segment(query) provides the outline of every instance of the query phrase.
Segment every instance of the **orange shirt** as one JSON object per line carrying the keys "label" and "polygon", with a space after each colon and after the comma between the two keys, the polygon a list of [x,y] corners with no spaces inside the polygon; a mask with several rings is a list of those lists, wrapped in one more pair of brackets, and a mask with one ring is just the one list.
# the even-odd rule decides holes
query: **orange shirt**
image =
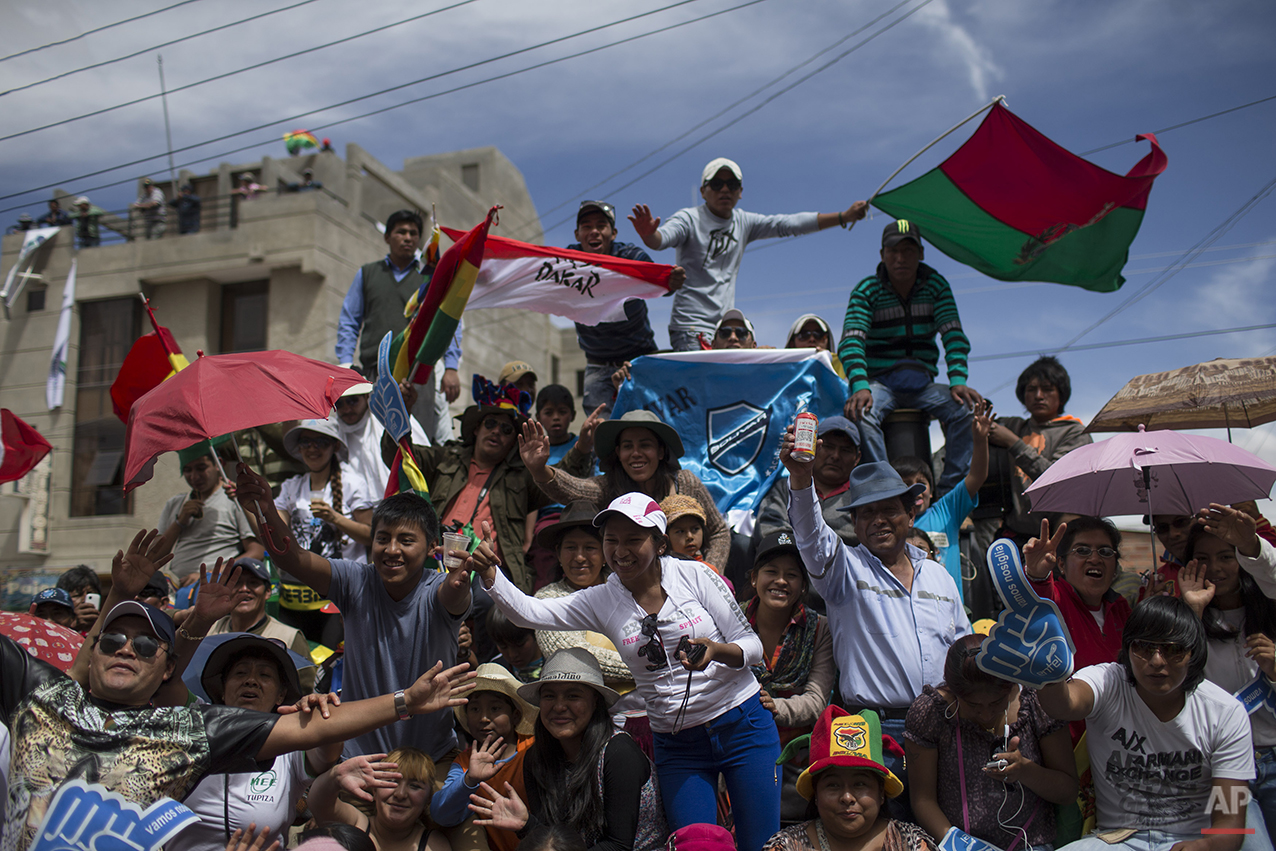
{"label": "orange shirt", "polygon": [[[527,801],[526,787],[524,781],[523,764],[526,751],[534,743],[534,736],[520,737],[515,755],[499,767],[494,777],[485,782],[495,789],[504,791],[504,783],[508,781],[522,800]],[[489,827],[486,830],[490,848],[494,851],[515,851],[520,841],[516,832]],[[469,749],[462,749],[455,759],[455,763],[468,771],[470,753]]]}

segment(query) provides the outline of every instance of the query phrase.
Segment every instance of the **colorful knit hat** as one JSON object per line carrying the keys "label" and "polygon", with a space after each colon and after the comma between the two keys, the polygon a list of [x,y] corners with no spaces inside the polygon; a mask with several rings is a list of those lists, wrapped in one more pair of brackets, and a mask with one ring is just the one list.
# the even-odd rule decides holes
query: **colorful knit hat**
{"label": "colorful knit hat", "polygon": [[529,419],[529,414],[533,400],[530,394],[511,384],[495,384],[478,374],[473,374],[472,393],[475,404],[465,410],[461,416],[461,440],[463,444],[473,444],[479,423],[485,415],[495,413],[510,414],[513,418],[516,429]]}
{"label": "colorful knit hat", "polygon": [[884,764],[882,756],[883,741],[894,752],[903,752],[891,736],[882,737],[879,716],[873,710],[863,710],[854,716],[836,705],[830,705],[822,713],[810,737],[810,765],[796,780],[796,790],[807,800],[813,799],[816,774],[830,767],[845,767],[871,771],[883,776],[885,793],[889,797],[896,797],[903,792],[903,784]]}

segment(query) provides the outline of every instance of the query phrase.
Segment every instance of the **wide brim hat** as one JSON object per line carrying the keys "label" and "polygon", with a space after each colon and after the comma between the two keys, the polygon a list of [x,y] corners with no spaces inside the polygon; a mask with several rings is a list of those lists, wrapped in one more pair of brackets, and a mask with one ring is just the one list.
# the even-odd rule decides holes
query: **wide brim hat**
{"label": "wide brim hat", "polygon": [[302,420],[285,434],[283,441],[285,450],[294,458],[299,461],[304,461],[300,452],[299,443],[302,432],[309,431],[331,438],[338,443],[336,454],[340,461],[346,461],[348,457],[348,446],[335,419],[331,416],[326,419],[312,419]]}
{"label": "wide brim hat", "polygon": [[225,700],[223,674],[232,657],[243,650],[251,649],[263,651],[275,661],[283,675],[285,689],[281,706],[296,703],[302,695],[297,662],[300,657],[290,653],[282,641],[249,633],[229,633],[224,636],[211,636],[208,641],[219,639],[212,648],[199,671],[199,683],[212,702],[220,704]]}
{"label": "wide brim hat", "polygon": [[911,505],[914,498],[927,487],[921,483],[907,485],[889,462],[871,462],[856,466],[851,472],[848,491],[849,502],[837,510],[846,511],[882,500],[900,496],[905,497],[907,503]]}
{"label": "wide brim hat", "polygon": [[541,685],[547,683],[575,683],[588,686],[598,692],[607,707],[611,708],[620,697],[618,692],[606,686],[598,661],[585,648],[573,647],[557,651],[543,664],[540,680],[519,687],[518,694],[524,701],[539,708],[539,694]]}
{"label": "wide brim hat", "polygon": [[809,743],[811,763],[796,780],[796,789],[807,801],[814,797],[815,775],[830,767],[840,767],[871,771],[883,777],[885,794],[889,797],[896,797],[903,792],[903,783],[884,765],[882,757],[883,738],[877,713],[866,709],[852,715],[839,706],[830,705],[822,713],[812,732]]}
{"label": "wide brim hat", "polygon": [[599,424],[595,431],[595,451],[598,458],[605,459],[613,453],[620,434],[626,428],[642,427],[652,431],[665,446],[671,458],[681,458],[684,453],[683,445],[677,431],[663,421],[655,414],[644,409],[637,409],[626,412],[618,418],[607,420]]}
{"label": "wide brim hat", "polygon": [[598,508],[595,503],[585,500],[576,500],[566,505],[557,521],[538,532],[535,537],[535,543],[546,550],[554,551],[565,534],[575,528],[586,529],[597,538],[597,534],[594,530],[594,519],[598,513]]}
{"label": "wide brim hat", "polygon": [[[538,711],[537,707],[521,696],[520,682],[504,666],[494,663],[485,663],[478,666],[473,688],[467,696],[472,699],[478,692],[494,692],[508,698],[520,711],[520,718],[515,729],[519,736],[531,736],[534,732],[534,726]],[[473,733],[469,730],[465,704],[454,707],[454,714],[463,730],[473,738]]]}

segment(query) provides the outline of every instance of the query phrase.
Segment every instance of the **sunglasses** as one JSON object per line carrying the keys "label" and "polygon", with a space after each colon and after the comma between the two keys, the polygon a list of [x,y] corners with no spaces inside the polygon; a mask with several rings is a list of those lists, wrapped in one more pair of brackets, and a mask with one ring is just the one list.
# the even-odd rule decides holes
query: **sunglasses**
{"label": "sunglasses", "polygon": [[318,448],[323,449],[334,443],[330,438],[319,436],[303,436],[298,439],[297,443],[300,448]]}
{"label": "sunglasses", "polygon": [[733,178],[725,180],[717,178],[713,178],[706,183],[714,191],[719,191],[725,187],[730,191],[734,191],[740,189],[742,185],[741,181]]}
{"label": "sunglasses", "polygon": [[[1084,559],[1089,557],[1096,552],[1096,548],[1086,545],[1075,545],[1069,552],[1077,555]],[[1117,556],[1117,552],[1114,548],[1107,546],[1101,546],[1097,548],[1098,555],[1104,559],[1112,559]]]}
{"label": "sunglasses", "polygon": [[733,338],[746,339],[750,334],[749,329],[730,326],[725,326],[717,329],[717,336],[722,339]]}
{"label": "sunglasses", "polygon": [[1173,664],[1181,662],[1189,655],[1190,649],[1178,644],[1143,641],[1132,641],[1128,652],[1145,662],[1152,662],[1158,652],[1167,663]]}
{"label": "sunglasses", "polygon": [[646,645],[639,649],[638,655],[647,658],[649,662],[646,667],[650,671],[660,670],[669,666],[669,662],[658,629],[656,614],[649,614],[640,621],[640,627],[642,635],[650,639]]}
{"label": "sunglasses", "polygon": [[498,419],[495,417],[488,417],[483,420],[482,427],[489,430],[498,429],[502,435],[507,436],[514,434],[515,430],[514,426],[506,420]]}
{"label": "sunglasses", "polygon": [[1189,516],[1176,518],[1174,521],[1165,521],[1156,523],[1153,528],[1157,535],[1165,535],[1172,529],[1176,531],[1181,531],[1187,528],[1191,525],[1193,518]]}
{"label": "sunglasses", "polygon": [[801,330],[795,335],[795,339],[818,339],[826,337],[827,333],[822,330],[817,329],[815,330]]}
{"label": "sunglasses", "polygon": [[152,659],[163,644],[156,638],[146,635],[139,635],[130,639],[127,635],[119,633],[105,633],[98,637],[98,647],[105,655],[115,655],[127,644],[131,641],[134,653],[141,659]]}
{"label": "sunglasses", "polygon": [[360,395],[358,396],[343,397],[336,400],[334,407],[338,409],[355,406],[360,399],[367,399],[366,395]]}

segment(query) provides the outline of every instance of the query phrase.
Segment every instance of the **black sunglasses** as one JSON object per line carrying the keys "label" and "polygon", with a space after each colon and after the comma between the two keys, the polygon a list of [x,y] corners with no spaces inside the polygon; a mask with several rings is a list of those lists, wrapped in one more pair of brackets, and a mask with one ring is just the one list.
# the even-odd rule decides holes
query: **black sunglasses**
{"label": "black sunglasses", "polygon": [[493,417],[486,417],[481,425],[487,430],[499,429],[501,433],[506,436],[514,434],[515,430],[514,426],[507,421]]}
{"label": "black sunglasses", "polygon": [[1172,529],[1180,531],[1188,527],[1193,521],[1192,516],[1178,517],[1172,521],[1164,521],[1155,523],[1154,530],[1158,535],[1165,535]]}
{"label": "black sunglasses", "polygon": [[819,339],[827,336],[827,332],[819,329],[813,330],[807,330],[803,329],[795,334],[795,339]]}
{"label": "black sunglasses", "polygon": [[101,651],[107,655],[113,655],[119,652],[131,640],[134,652],[140,659],[152,659],[163,644],[157,639],[147,635],[139,635],[130,639],[127,635],[119,633],[108,633],[99,635],[98,646]]}
{"label": "black sunglasses", "polygon": [[641,634],[650,639],[646,645],[639,649],[638,655],[646,658],[650,661],[646,668],[651,671],[660,670],[669,666],[669,661],[662,642],[657,626],[657,618],[655,614],[649,614],[640,621]]}
{"label": "black sunglasses", "polygon": [[358,396],[340,397],[334,404],[334,408],[341,409],[347,407],[355,406],[360,399],[366,399],[367,395],[356,395]]}
{"label": "black sunglasses", "polygon": [[732,192],[742,187],[741,181],[733,178],[725,180],[717,178],[713,178],[706,183],[712,190],[719,191],[725,187]]}
{"label": "black sunglasses", "polygon": [[733,326],[725,326],[717,329],[717,336],[722,339],[733,338],[745,339],[750,335],[750,331],[746,328],[742,328]]}

